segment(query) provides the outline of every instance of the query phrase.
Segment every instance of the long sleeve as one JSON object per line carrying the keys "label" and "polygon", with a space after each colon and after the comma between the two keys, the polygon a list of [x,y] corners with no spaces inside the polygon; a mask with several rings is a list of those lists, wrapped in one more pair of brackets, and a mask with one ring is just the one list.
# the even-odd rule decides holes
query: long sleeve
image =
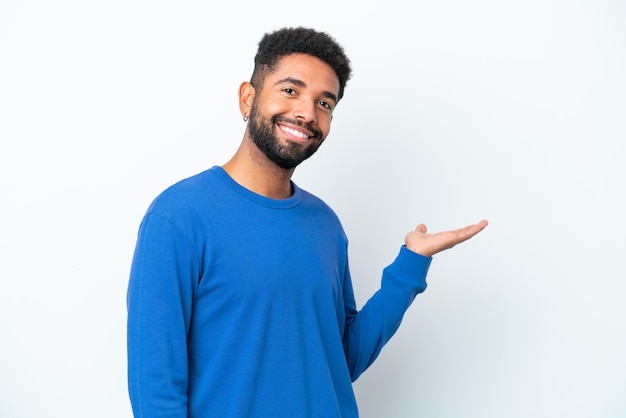
{"label": "long sleeve", "polygon": [[344,296],[346,315],[346,329],[344,333],[343,343],[351,378],[354,382],[375,360],[384,346],[397,330],[406,311],[412,303],[415,297],[427,288],[426,277],[432,258],[417,254],[402,246],[398,255],[394,261],[383,270],[380,289],[370,298],[360,311],[357,311],[350,277],[348,271],[344,286]]}
{"label": "long sleeve", "polygon": [[135,417],[173,417],[187,418],[188,361],[187,356],[187,336],[190,325],[192,306],[199,270],[199,258],[182,232],[168,220],[154,215],[147,215],[141,225],[132,265],[127,296],[128,320],[127,336],[129,393]]}

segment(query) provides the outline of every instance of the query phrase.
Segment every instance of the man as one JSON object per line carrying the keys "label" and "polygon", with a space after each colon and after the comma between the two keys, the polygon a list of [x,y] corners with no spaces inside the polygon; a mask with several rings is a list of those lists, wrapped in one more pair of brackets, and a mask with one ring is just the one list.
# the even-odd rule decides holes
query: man
{"label": "man", "polygon": [[304,28],[287,28],[265,35],[259,44],[251,81],[239,85],[239,108],[247,125],[240,147],[228,162],[179,182],[163,192],[150,206],[140,227],[128,289],[128,375],[131,403],[136,417],[270,418],[297,417],[327,418],[359,416],[351,384],[374,360],[398,327],[405,312],[417,294],[426,289],[425,279],[432,255],[468,239],[486,227],[486,221],[457,230],[430,235],[423,224],[407,234],[395,261],[384,269],[380,290],[357,312],[348,265],[346,236],[336,215],[326,204],[290,181],[296,166],[314,153],[328,135],[333,113],[352,71],[342,48],[327,34]]}

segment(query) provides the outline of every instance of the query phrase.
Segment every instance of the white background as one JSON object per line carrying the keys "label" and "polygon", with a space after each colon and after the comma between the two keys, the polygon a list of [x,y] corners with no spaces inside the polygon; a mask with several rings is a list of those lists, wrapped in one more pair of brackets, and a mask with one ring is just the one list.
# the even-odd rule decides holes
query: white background
{"label": "white background", "polygon": [[423,221],[433,231],[456,228],[487,218],[491,225],[473,240],[433,258],[428,287],[407,313],[403,325],[376,362],[355,384],[362,417],[485,418],[611,418],[626,417],[626,292],[624,196],[626,173],[626,7],[621,0],[434,1],[282,2],[277,0],[236,2],[119,0],[105,1],[2,0],[0,10],[0,414],[3,418],[64,417],[131,417],[126,385],[125,292],[137,227],[150,201],[169,184],[227,160],[239,145],[244,127],[237,105],[237,85],[250,76],[256,46],[263,33],[285,26],[305,25],[329,32],[344,46],[353,63],[354,75],[336,112],[332,132],[321,150],[296,171],[295,182],[326,200],[340,215],[351,241],[350,256],[357,297],[360,306],[377,288],[382,268],[392,261],[407,232]]}

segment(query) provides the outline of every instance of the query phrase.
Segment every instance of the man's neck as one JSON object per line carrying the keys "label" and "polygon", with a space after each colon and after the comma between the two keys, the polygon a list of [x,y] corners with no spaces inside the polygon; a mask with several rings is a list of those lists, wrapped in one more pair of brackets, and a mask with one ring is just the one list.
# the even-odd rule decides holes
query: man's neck
{"label": "man's neck", "polygon": [[249,139],[244,139],[241,145],[233,157],[226,163],[222,167],[234,181],[251,191],[266,197],[276,199],[282,199],[290,197],[293,193],[291,181],[291,177],[295,169],[284,169],[278,166],[267,158]]}

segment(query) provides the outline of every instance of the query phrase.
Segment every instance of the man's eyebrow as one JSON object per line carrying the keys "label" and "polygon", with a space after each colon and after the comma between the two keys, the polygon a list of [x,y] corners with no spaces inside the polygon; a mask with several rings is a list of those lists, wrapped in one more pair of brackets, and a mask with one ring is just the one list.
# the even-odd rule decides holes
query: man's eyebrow
{"label": "man's eyebrow", "polygon": [[275,83],[275,85],[285,84],[288,83],[293,84],[300,87],[306,87],[306,83],[301,80],[290,77],[286,77],[286,78],[280,80]]}
{"label": "man's eyebrow", "polygon": [[[299,87],[305,87],[307,86],[305,82],[301,80],[290,77],[286,77],[286,78],[280,80],[275,83],[275,85],[286,84],[291,84],[295,85]],[[336,103],[338,102],[337,96],[331,92],[325,91],[321,94],[325,97],[332,100]]]}

